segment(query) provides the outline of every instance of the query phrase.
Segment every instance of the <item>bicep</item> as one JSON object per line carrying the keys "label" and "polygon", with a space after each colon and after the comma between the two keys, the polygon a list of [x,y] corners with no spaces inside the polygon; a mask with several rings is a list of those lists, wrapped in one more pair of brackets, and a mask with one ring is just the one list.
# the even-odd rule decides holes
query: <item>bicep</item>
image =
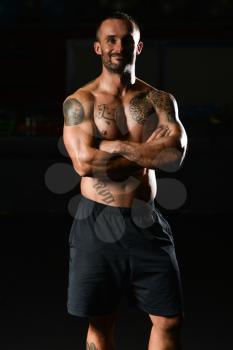
{"label": "bicep", "polygon": [[93,150],[94,138],[94,127],[93,122],[89,116],[89,112],[84,109],[83,104],[77,99],[70,98],[66,100],[63,104],[64,123],[63,132],[63,138],[66,149],[73,162],[76,161],[82,162],[86,158],[90,157]]}
{"label": "bicep", "polygon": [[77,158],[80,162],[85,160],[85,158],[88,158],[88,154],[93,147],[93,140],[92,127],[91,123],[87,122],[83,122],[82,127],[81,125],[77,126],[66,126],[64,123],[63,133],[63,137],[64,143],[68,153],[72,160]]}
{"label": "bicep", "polygon": [[179,118],[178,106],[176,100],[172,94],[168,93],[162,93],[158,104],[156,108],[157,116],[158,114],[158,126],[164,126],[168,128],[169,130],[169,134],[168,138],[172,138],[177,141],[182,149],[185,149],[187,145],[187,135],[184,127]]}

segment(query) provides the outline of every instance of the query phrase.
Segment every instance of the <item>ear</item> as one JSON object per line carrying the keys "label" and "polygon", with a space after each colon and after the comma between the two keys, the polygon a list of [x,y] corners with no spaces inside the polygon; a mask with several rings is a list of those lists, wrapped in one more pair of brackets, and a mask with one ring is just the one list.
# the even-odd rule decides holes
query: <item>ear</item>
{"label": "ear", "polygon": [[101,47],[99,42],[97,41],[95,41],[94,44],[94,50],[97,55],[101,55],[102,53]]}
{"label": "ear", "polygon": [[141,52],[143,48],[143,43],[144,42],[140,41],[139,42],[137,45],[136,53],[138,56]]}

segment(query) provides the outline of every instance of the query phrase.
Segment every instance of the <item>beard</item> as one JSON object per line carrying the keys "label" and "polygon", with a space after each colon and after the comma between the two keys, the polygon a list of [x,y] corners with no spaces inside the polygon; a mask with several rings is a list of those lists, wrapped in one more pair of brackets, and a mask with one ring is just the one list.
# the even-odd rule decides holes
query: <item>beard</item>
{"label": "beard", "polygon": [[120,60],[116,63],[115,64],[112,60],[112,56],[114,60],[114,55],[111,55],[106,57],[102,56],[102,62],[105,67],[108,71],[112,73],[119,74],[123,73],[128,65],[132,64],[133,59],[131,57],[127,57],[125,56]]}

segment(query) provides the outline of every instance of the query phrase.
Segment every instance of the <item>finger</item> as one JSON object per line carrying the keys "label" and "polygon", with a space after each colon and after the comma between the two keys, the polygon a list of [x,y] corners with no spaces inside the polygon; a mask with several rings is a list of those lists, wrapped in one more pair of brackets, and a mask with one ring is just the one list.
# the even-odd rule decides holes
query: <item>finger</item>
{"label": "finger", "polygon": [[158,129],[156,129],[146,141],[147,143],[153,141],[157,140],[163,137],[169,136],[170,132],[171,131],[167,128],[169,127],[161,127]]}
{"label": "finger", "polygon": [[160,129],[158,133],[156,133],[156,134],[153,138],[153,140],[157,140],[160,139],[160,138],[165,136],[167,131],[167,129],[163,128],[161,130]]}
{"label": "finger", "polygon": [[162,129],[156,136],[155,139],[158,139],[165,136],[167,132],[167,128]]}
{"label": "finger", "polygon": [[157,134],[156,139],[162,137],[169,136],[170,132],[170,130],[168,126],[164,126],[162,130]]}
{"label": "finger", "polygon": [[149,137],[146,141],[147,142],[151,141],[153,139],[162,131],[163,127],[160,127],[156,129]]}

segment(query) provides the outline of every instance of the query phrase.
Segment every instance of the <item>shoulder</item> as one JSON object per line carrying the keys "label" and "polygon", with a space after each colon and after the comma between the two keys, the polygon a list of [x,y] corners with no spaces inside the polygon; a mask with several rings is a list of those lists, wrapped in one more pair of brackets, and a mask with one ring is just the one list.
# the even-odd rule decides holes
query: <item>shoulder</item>
{"label": "shoulder", "polygon": [[66,97],[66,98],[63,103],[63,112],[65,123],[65,125],[73,125],[80,124],[84,119],[88,119],[92,115],[92,111],[94,103],[94,98],[93,94],[89,91],[82,88],[80,88],[72,94]]}
{"label": "shoulder", "polygon": [[171,103],[175,102],[175,97],[169,92],[162,90],[158,89],[146,82],[138,78],[137,79],[136,84],[137,82],[137,88],[143,92],[143,91],[147,93],[147,98],[151,100],[153,102],[157,104],[162,102],[163,101],[171,102]]}
{"label": "shoulder", "polygon": [[80,102],[81,103],[91,103],[93,101],[94,97],[91,91],[90,90],[85,88],[85,86],[80,88],[65,98],[63,104],[67,102],[67,101],[74,100],[72,101],[76,100]]}
{"label": "shoulder", "polygon": [[178,111],[178,107],[176,99],[172,93],[162,90],[156,89],[152,86],[148,92],[147,97],[154,106],[157,111],[165,111],[177,115]]}
{"label": "shoulder", "polygon": [[167,91],[162,90],[154,87],[142,81],[141,82],[142,86],[146,86],[147,88],[147,92],[146,96],[147,100],[151,103],[156,111],[158,116],[161,116],[166,115],[168,121],[171,122],[177,121],[179,120],[178,111],[178,106],[175,98],[173,94]]}
{"label": "shoulder", "polygon": [[90,81],[81,87],[65,98],[64,103],[69,100],[74,99],[72,100],[77,100],[84,104],[93,102],[94,98],[93,91],[95,90],[96,84],[96,79],[91,81]]}

